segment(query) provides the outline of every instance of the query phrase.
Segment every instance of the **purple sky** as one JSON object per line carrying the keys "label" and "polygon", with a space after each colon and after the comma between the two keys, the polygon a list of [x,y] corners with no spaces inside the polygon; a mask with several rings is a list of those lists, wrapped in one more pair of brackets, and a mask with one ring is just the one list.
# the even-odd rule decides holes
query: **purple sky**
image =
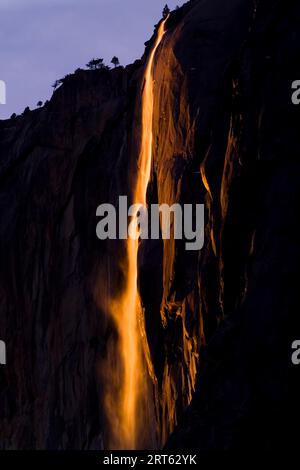
{"label": "purple sky", "polygon": [[[152,34],[154,25],[160,18],[166,0],[0,0],[0,80],[6,81],[7,91],[7,105],[0,105],[0,120],[9,117],[13,112],[21,113],[27,105],[34,109],[39,100],[44,101],[50,97],[53,90],[51,86],[55,80],[85,65],[91,57],[103,57],[108,65],[114,54],[118,56],[122,65],[130,63],[141,56],[144,50],[144,43]],[[183,4],[183,0],[167,0],[170,9]]]}

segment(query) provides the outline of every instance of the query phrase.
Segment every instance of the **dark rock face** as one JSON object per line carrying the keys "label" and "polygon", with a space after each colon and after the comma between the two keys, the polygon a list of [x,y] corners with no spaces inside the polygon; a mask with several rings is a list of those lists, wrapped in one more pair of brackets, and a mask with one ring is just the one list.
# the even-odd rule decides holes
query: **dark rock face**
{"label": "dark rock face", "polygon": [[[299,198],[299,108],[291,104],[291,83],[299,78],[300,8],[297,2],[236,0],[193,0],[169,16],[166,35],[156,55],[155,72],[153,176],[148,195],[149,202],[169,203],[206,202],[206,241],[202,252],[185,252],[183,241],[143,242],[139,255],[140,285],[151,355],[158,380],[162,446],[178,423],[167,443],[168,448],[222,449],[255,447],[268,448],[293,443],[295,429],[288,425],[292,415],[297,425],[299,388],[297,371],[291,364],[291,343],[300,337],[297,288],[300,260],[297,226]],[[86,449],[106,447],[106,427],[102,401],[105,382],[101,368],[108,341],[114,332],[105,307],[106,288],[117,289],[122,281],[118,261],[125,254],[122,242],[100,242],[96,237],[96,207],[102,203],[116,203],[119,195],[129,194],[139,149],[141,89],[148,48],[142,61],[124,69],[78,73],[56,91],[48,106],[15,120],[0,122],[0,338],[7,342],[7,366],[0,369],[0,448]]]}
{"label": "dark rock face", "polygon": [[104,346],[106,330],[105,317],[96,306],[95,298],[101,288],[96,281],[99,264],[105,254],[95,236],[97,205],[108,201],[112,183],[118,193],[124,170],[120,149],[126,144],[129,70],[118,69],[112,72],[83,73],[71,83],[58,90],[47,109],[40,110],[23,119],[1,124],[1,331],[7,343],[8,366],[1,370],[1,446],[7,448],[98,448],[102,446],[99,380],[97,366]]}
{"label": "dark rock face", "polygon": [[[227,76],[224,80],[223,98],[228,97],[227,103],[219,99],[220,107],[202,165],[210,191],[206,199],[209,212],[207,232],[214,236],[200,256],[200,302],[207,342],[200,355],[200,365],[196,392],[188,411],[168,443],[166,448],[229,449],[276,449],[295,446],[298,440],[299,406],[296,398],[299,394],[299,373],[291,362],[291,344],[300,334],[296,281],[299,277],[299,249],[297,230],[297,217],[299,200],[299,140],[297,136],[299,124],[299,110],[291,102],[291,83],[300,73],[299,62],[295,59],[299,52],[299,3],[260,2],[257,6],[245,41],[232,61],[228,61]],[[232,2],[233,10],[238,13],[238,4],[246,8],[246,2]],[[223,140],[226,120],[229,128]],[[219,326],[215,330],[213,320],[218,320]],[[221,126],[219,117],[224,116]]]}

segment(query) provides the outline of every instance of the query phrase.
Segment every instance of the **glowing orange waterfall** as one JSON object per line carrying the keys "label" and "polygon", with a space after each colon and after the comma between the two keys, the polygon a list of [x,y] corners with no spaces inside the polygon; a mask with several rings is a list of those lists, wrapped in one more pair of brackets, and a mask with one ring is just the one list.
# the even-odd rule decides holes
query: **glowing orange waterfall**
{"label": "glowing orange waterfall", "polygon": [[[126,284],[119,297],[111,301],[111,311],[118,333],[118,362],[122,365],[117,372],[122,376],[115,380],[114,396],[107,396],[106,405],[110,416],[112,437],[110,445],[111,449],[137,449],[149,439],[146,428],[150,425],[151,415],[155,414],[155,406],[153,402],[153,387],[151,388],[151,380],[155,382],[155,376],[153,371],[145,332],[144,317],[138,290],[138,270],[137,266],[139,242],[139,234],[137,224],[137,211],[133,216],[131,224],[131,231],[135,236],[126,241],[127,258]],[[146,195],[151,173],[153,129],[154,90],[153,73],[153,63],[157,49],[160,44],[165,33],[166,18],[160,25],[154,46],[149,57],[145,73],[142,100],[142,131],[137,178],[133,198],[133,204],[141,204],[146,205]]]}

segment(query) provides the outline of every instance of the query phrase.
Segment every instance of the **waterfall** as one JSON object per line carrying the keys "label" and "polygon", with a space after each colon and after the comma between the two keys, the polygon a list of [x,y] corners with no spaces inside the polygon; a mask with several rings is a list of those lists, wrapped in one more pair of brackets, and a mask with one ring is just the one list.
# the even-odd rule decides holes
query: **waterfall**
{"label": "waterfall", "polygon": [[[114,371],[115,379],[111,390],[107,392],[106,403],[106,411],[110,424],[111,432],[110,449],[137,449],[146,443],[148,448],[155,447],[155,400],[153,390],[156,382],[145,331],[144,316],[138,289],[138,263],[139,233],[137,220],[138,208],[132,216],[130,227],[131,236],[126,242],[127,265],[126,270],[126,283],[120,294],[110,302],[110,311],[116,327],[118,335],[117,354],[118,370]],[[166,18],[159,27],[155,43],[150,54],[145,71],[142,99],[142,131],[137,176],[133,193],[133,204],[146,206],[147,189],[151,175],[153,128],[154,94],[153,65],[156,53],[165,33]]]}

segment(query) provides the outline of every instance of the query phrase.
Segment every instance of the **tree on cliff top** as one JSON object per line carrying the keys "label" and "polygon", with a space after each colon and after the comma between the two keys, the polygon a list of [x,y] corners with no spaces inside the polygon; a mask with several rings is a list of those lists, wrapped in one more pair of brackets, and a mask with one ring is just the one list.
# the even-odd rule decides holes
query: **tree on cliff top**
{"label": "tree on cliff top", "polygon": [[114,56],[111,61],[112,64],[116,67],[120,65],[120,63],[118,57]]}
{"label": "tree on cliff top", "polygon": [[56,80],[52,86],[55,90],[59,85],[63,84],[62,83],[62,79],[58,79],[60,80]]}
{"label": "tree on cliff top", "polygon": [[99,69],[103,69],[104,67],[104,60],[100,58],[94,59],[96,58],[92,58],[86,65],[89,69],[94,70]]}
{"label": "tree on cliff top", "polygon": [[26,116],[29,112],[30,114],[30,109],[28,105],[24,110],[22,114],[22,116]]}
{"label": "tree on cliff top", "polygon": [[170,11],[170,10],[167,4],[166,4],[163,10],[163,18],[165,18],[169,15]]}

